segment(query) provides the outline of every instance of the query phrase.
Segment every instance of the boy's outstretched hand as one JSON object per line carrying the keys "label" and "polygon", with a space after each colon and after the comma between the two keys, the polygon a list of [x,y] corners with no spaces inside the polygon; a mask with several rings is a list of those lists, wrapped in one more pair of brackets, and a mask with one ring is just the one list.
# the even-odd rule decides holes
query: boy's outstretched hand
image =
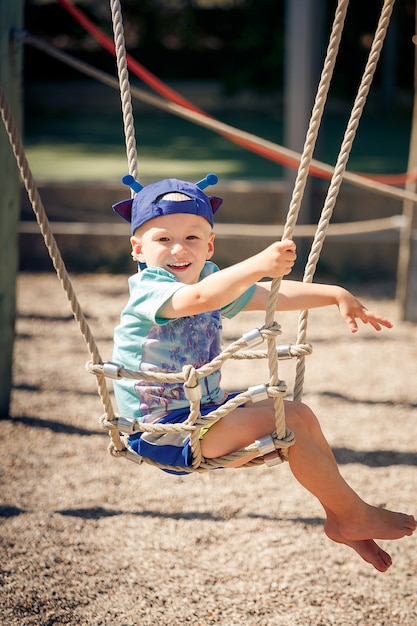
{"label": "boy's outstretched hand", "polygon": [[360,320],[363,324],[370,324],[376,331],[380,331],[383,327],[392,328],[393,324],[389,320],[378,315],[369,310],[352,294],[348,291],[343,289],[337,299],[337,303],[341,316],[345,320],[348,327],[352,333],[356,333],[358,330],[358,325],[356,320]]}

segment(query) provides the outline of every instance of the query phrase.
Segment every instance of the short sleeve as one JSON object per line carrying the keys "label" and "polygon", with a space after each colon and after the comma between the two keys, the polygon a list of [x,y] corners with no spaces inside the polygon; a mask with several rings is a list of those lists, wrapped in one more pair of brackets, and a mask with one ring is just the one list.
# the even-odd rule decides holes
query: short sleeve
{"label": "short sleeve", "polygon": [[[177,280],[173,274],[161,268],[155,267],[150,267],[135,275],[129,279],[130,295],[131,293],[130,303],[132,312],[138,314],[152,323],[162,325],[170,322],[172,318],[163,318],[158,316],[158,312],[161,308],[172,296],[176,291],[186,286]],[[253,285],[236,299],[224,306],[221,310],[221,314],[228,318],[232,318],[242,311],[251,299],[257,285]],[[200,276],[200,280],[213,273],[220,270],[214,263],[207,261]]]}
{"label": "short sleeve", "polygon": [[[250,287],[239,297],[226,305],[220,309],[222,316],[229,318],[232,318],[242,311],[251,299],[253,295],[256,288],[255,284]],[[201,274],[200,279],[205,277],[211,274],[220,271],[217,265],[210,261],[207,261]]]}
{"label": "short sleeve", "polygon": [[155,324],[165,324],[171,321],[169,318],[160,318],[157,314],[160,309],[172,296],[176,291],[184,286],[183,283],[178,282],[171,273],[161,268],[154,267],[145,269],[136,275],[132,276],[129,280],[131,306],[135,313]]}
{"label": "short sleeve", "polygon": [[251,299],[253,295],[256,288],[255,284],[248,289],[238,298],[233,301],[221,309],[221,313],[224,317],[231,318],[235,316],[244,309]]}

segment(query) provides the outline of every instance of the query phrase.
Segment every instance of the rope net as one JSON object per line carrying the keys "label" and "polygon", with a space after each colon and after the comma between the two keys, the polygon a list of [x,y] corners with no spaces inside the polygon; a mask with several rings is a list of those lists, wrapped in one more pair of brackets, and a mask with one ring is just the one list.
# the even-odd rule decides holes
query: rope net
{"label": "rope net", "polygon": [[[104,411],[100,421],[111,437],[109,449],[114,456],[124,457],[138,463],[146,462],[161,468],[176,471],[204,471],[238,462],[244,467],[265,464],[273,465],[288,459],[288,449],[294,442],[294,435],[286,428],[283,398],[287,390],[285,382],[279,379],[278,359],[296,357],[297,362],[294,398],[301,399],[305,356],[311,353],[311,346],[305,342],[307,327],[307,311],[301,311],[299,318],[297,344],[277,347],[276,341],[281,329],[274,319],[281,280],[273,279],[263,328],[250,331],[222,351],[213,361],[196,370],[191,364],[185,366],[181,372],[170,374],[159,372],[148,373],[131,371],[118,364],[102,361],[92,333],[79,304],[53,234],[24,152],[22,143],[13,120],[4,92],[0,88],[0,104],[3,121],[30,201],[58,277],[69,301],[75,319],[92,357],[86,368],[96,376],[98,391]],[[186,396],[190,404],[189,418],[182,424],[146,424],[135,418],[118,417],[113,409],[105,378],[124,378],[183,383]],[[368,60],[346,130],[307,263],[303,280],[308,283],[312,281],[320,253],[341,185],[346,173],[346,165],[375,71],[391,16],[394,0],[385,0],[383,6]],[[202,428],[219,420],[238,406],[250,401],[256,402],[268,398],[273,400],[276,419],[276,430],[271,436],[226,456],[214,459],[206,459],[201,456],[200,433]],[[308,176],[311,172],[314,150],[341,39],[349,0],[338,0],[326,55],[302,155],[284,229],[283,239],[292,239]],[[230,399],[215,411],[206,416],[201,415],[200,406],[201,390],[198,380],[219,368],[229,358],[262,358],[268,357],[270,378],[268,384],[256,385]],[[139,456],[127,447],[127,438],[134,432],[168,433],[181,432],[189,434],[193,459],[191,468],[167,466]],[[137,173],[137,154],[120,0],[110,0],[112,16],[129,173],[136,179]],[[254,347],[266,340],[267,351],[253,351]],[[244,458],[254,452],[259,455],[245,463]]]}

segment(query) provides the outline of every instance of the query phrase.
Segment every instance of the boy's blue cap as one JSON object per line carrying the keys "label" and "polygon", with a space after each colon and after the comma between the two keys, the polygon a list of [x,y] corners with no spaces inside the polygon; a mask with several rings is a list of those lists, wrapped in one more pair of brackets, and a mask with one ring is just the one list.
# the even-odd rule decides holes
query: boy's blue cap
{"label": "boy's blue cap", "polygon": [[[222,203],[223,199],[212,196],[208,196],[202,191],[206,186],[217,183],[217,175],[211,174],[197,184],[172,178],[162,180],[143,187],[130,176],[121,179],[137,192],[134,197],[117,203],[113,206],[113,210],[124,219],[131,223],[131,229],[132,235],[137,228],[146,222],[158,216],[181,213],[194,214],[204,217],[213,227],[213,216]],[[161,198],[166,194],[176,192],[189,196],[189,200],[175,201]]]}

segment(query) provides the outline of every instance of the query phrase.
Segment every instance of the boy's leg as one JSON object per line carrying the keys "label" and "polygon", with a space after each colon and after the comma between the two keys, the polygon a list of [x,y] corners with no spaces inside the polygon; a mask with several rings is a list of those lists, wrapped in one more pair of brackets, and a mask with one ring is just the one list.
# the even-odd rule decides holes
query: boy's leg
{"label": "boy's leg", "polygon": [[[347,541],[357,541],[376,538],[385,539],[393,539],[412,534],[417,526],[412,516],[377,508],[367,504],[353,491],[340,474],[332,452],[322,432],[317,419],[309,408],[305,404],[285,401],[285,408],[287,425],[295,434],[296,442],[289,450],[289,464],[296,479],[309,491],[318,498],[325,510],[332,513],[326,524],[326,531],[329,535],[340,536]],[[202,441],[202,454],[207,457],[223,456],[248,445],[255,440],[272,433],[275,428],[275,420],[272,403],[267,401],[236,409],[212,426]]]}
{"label": "boy's leg", "polygon": [[[340,474],[333,454],[313,413],[304,404],[285,402],[287,423],[296,436],[296,442],[290,449],[289,459],[291,468],[296,478],[319,499],[326,513],[325,531],[328,537],[338,543],[342,543],[352,548],[367,562],[371,564],[379,571],[384,572],[389,568],[392,562],[390,556],[373,540],[369,522],[366,532],[367,538],[346,537],[343,533],[343,527],[338,509],[347,489],[351,503],[345,512],[349,516],[358,509],[375,510],[377,514],[373,516],[378,520],[379,515],[389,515],[388,529],[396,535],[411,534],[416,526],[413,517],[377,509],[366,504],[351,490]],[[272,402],[266,401],[254,406],[250,405],[237,409],[212,426],[202,441],[202,452],[204,456],[210,457],[222,456],[251,444],[255,440],[272,433],[275,429],[275,417]],[[321,493],[320,480],[324,485],[328,479],[336,489],[336,496],[333,501],[330,493],[326,493],[325,502]],[[314,467],[316,478],[311,481],[309,475],[310,467]],[[243,459],[241,465],[256,455]],[[396,528],[399,524],[401,531]],[[330,499],[330,506],[326,502]],[[404,520],[406,528],[404,533]]]}
{"label": "boy's leg", "polygon": [[416,528],[416,522],[413,516],[378,508],[365,503],[346,482],[341,475],[329,446],[314,415],[307,406],[299,403],[286,403],[286,416],[288,427],[295,432],[296,442],[289,450],[289,461],[293,474],[302,485],[319,499],[326,511],[330,511],[334,514],[327,524],[326,532],[332,532],[332,526],[338,525],[337,532],[347,540],[363,540],[375,538],[384,539],[396,539],[413,533]]}

